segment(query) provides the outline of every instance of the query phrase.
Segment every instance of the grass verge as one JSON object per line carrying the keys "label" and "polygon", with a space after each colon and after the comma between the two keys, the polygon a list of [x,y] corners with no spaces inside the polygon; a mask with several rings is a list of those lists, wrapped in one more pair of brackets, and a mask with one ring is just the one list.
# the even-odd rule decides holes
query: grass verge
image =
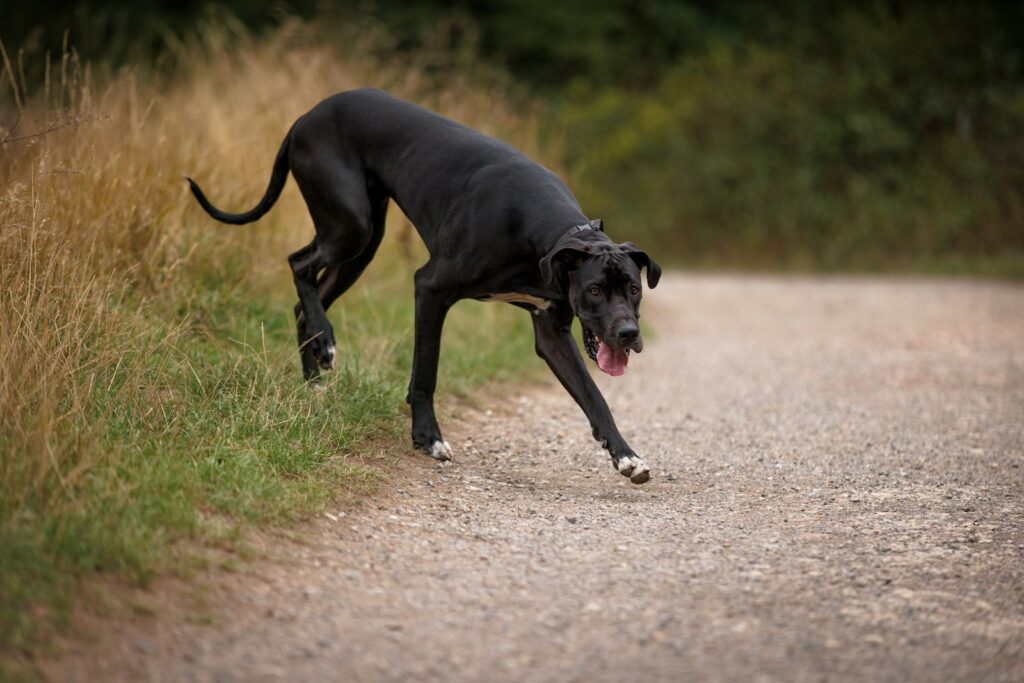
{"label": "grass verge", "polygon": [[[214,223],[193,206],[180,175],[191,173],[226,207],[250,206],[262,194],[279,141],[297,116],[332,92],[373,83],[506,139],[536,156],[536,122],[522,102],[509,104],[501,87],[480,85],[451,74],[442,88],[415,62],[389,67],[362,56],[357,42],[341,52],[324,46],[309,27],[293,22],[256,42],[227,20],[208,26],[186,41],[169,41],[175,64],[162,76],[130,69],[101,76],[68,52],[34,91],[12,77],[0,137],[0,270],[0,567],[0,664],[12,676],[24,671],[54,628],[60,628],[82,579],[101,573],[144,585],[154,574],[186,567],[202,546],[232,547],[246,526],[284,523],[311,514],[338,497],[359,497],[387,476],[386,447],[406,446],[408,425],[403,399],[411,360],[412,272],[425,255],[410,244],[409,227],[401,216],[392,216],[385,245],[366,275],[331,311],[341,355],[320,393],[304,387],[294,346],[293,291],[284,256],[311,238],[310,220],[292,183],[269,217],[253,227],[233,228]],[[512,308],[466,302],[456,307],[446,329],[440,391],[455,396],[541,363],[532,357],[528,318]]]}

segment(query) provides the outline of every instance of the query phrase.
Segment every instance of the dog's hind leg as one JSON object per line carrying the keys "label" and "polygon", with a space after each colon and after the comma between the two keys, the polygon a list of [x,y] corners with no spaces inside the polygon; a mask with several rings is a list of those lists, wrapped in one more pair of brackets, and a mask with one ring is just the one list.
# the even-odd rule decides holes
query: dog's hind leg
{"label": "dog's hind leg", "polygon": [[304,376],[309,380],[315,380],[321,368],[333,367],[336,351],[333,330],[327,318],[317,277],[321,270],[339,269],[336,275],[329,272],[321,279],[325,295],[334,290],[345,291],[366,266],[361,257],[374,240],[373,209],[365,176],[359,167],[340,164],[336,158],[323,155],[321,150],[304,139],[293,137],[291,165],[293,175],[306,202],[316,230],[316,238],[310,244],[289,256],[301,310],[297,322]]}
{"label": "dog's hind leg", "polygon": [[325,311],[356,282],[374,257],[384,236],[388,197],[384,195],[374,199],[371,218],[373,231],[371,239],[364,249],[356,258],[342,263],[325,271],[318,284],[318,289],[321,303]]}
{"label": "dog's hind leg", "polygon": [[[388,199],[385,196],[374,203],[373,214],[373,236],[370,242],[356,258],[325,269],[317,283],[317,290],[319,302],[325,313],[335,301],[353,285],[374,257],[383,237]],[[308,380],[315,380],[319,375],[319,363],[314,353],[306,328],[301,299],[295,306],[295,311],[298,341],[304,377]]]}
{"label": "dog's hind leg", "polygon": [[323,258],[315,241],[295,252],[288,257],[299,299],[296,309],[298,334],[304,377],[308,380],[313,380],[318,376],[320,367],[330,368],[333,364],[335,353],[335,345],[333,332],[319,297],[317,278],[319,271],[324,268]]}

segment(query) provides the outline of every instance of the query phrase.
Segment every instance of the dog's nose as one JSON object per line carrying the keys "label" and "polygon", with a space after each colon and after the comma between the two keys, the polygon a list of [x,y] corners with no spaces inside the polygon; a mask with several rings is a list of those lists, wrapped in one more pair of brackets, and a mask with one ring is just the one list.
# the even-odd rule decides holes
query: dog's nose
{"label": "dog's nose", "polygon": [[617,339],[621,346],[628,346],[635,342],[639,336],[639,329],[637,325],[631,323],[627,323],[619,328],[617,332]]}

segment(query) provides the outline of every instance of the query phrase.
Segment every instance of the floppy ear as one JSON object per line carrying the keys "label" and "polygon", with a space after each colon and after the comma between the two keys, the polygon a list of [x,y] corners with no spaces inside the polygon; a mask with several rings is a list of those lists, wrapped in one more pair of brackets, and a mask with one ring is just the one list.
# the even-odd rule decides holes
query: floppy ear
{"label": "floppy ear", "polygon": [[568,271],[578,266],[580,261],[591,253],[591,247],[584,241],[574,238],[570,238],[560,242],[556,247],[539,261],[539,266],[542,279],[547,285],[559,290],[564,290],[563,282]]}
{"label": "floppy ear", "polygon": [[625,242],[620,245],[621,249],[627,253],[636,263],[638,267],[647,269],[647,281],[649,288],[654,289],[660,280],[662,271],[661,267],[644,251],[635,244],[631,242]]}
{"label": "floppy ear", "polygon": [[584,255],[583,251],[570,247],[555,249],[540,260],[539,265],[542,278],[545,284],[559,290],[564,290],[563,284],[567,272],[577,265]]}

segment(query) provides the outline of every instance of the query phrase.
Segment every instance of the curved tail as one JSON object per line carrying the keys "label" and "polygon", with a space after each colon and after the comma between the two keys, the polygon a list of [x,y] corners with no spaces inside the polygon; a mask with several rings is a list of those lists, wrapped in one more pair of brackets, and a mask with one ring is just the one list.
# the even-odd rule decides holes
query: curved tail
{"label": "curved tail", "polygon": [[228,213],[221,210],[212,205],[198,185],[193,179],[186,177],[192,192],[203,209],[214,218],[225,223],[238,225],[250,223],[260,218],[270,210],[279,197],[286,182],[289,171],[288,151],[291,131],[289,131],[280,148],[273,167],[272,174],[266,192],[255,208],[243,213]]}

